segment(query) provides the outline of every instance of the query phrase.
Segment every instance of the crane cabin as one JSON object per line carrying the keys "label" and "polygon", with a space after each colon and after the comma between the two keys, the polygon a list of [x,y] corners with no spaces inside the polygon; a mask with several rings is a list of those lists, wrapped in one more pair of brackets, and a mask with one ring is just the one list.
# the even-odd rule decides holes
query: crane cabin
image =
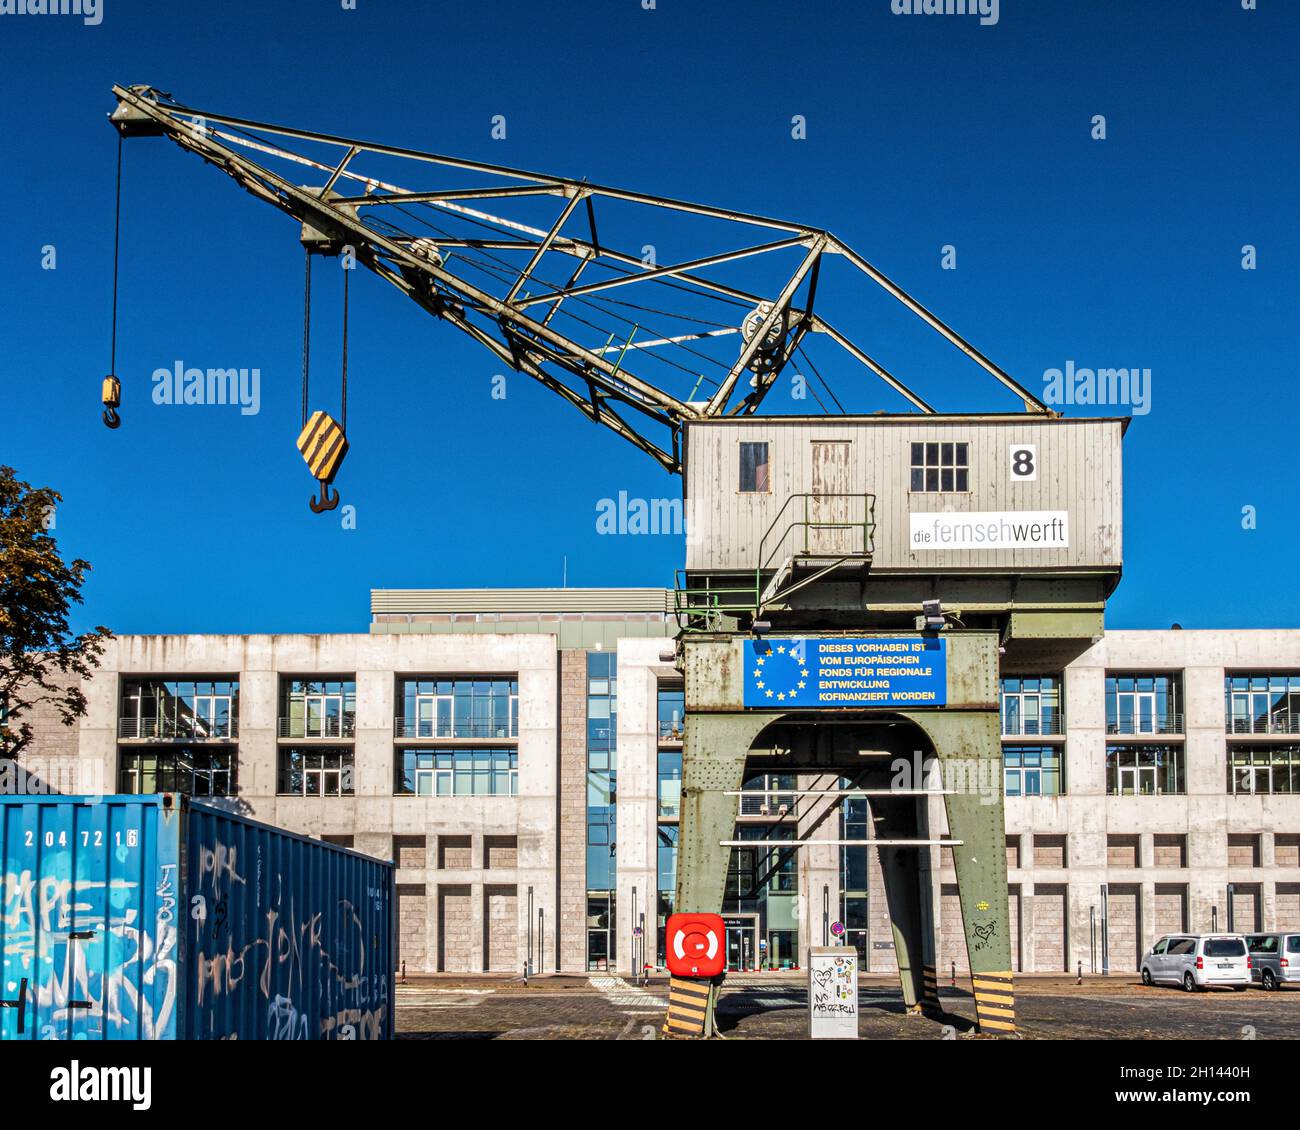
{"label": "crane cabin", "polygon": [[933,600],[963,628],[996,628],[1009,640],[1084,639],[1100,633],[1104,603],[1118,582],[1122,565],[1121,442],[1128,418],[1068,418],[1020,413],[1000,415],[877,415],[853,417],[733,417],[689,423],[685,430],[684,487],[687,536],[685,567],[678,586],[679,612],[689,630],[748,629],[756,621],[782,627],[912,627]]}

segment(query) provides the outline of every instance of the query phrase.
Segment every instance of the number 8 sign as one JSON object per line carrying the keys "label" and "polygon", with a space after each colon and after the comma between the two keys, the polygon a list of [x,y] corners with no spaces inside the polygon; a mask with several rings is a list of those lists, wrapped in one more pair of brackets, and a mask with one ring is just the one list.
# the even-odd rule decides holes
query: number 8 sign
{"label": "number 8 sign", "polygon": [[1036,481],[1038,472],[1036,444],[1014,444],[1009,447],[1009,455],[1010,473],[1012,481]]}

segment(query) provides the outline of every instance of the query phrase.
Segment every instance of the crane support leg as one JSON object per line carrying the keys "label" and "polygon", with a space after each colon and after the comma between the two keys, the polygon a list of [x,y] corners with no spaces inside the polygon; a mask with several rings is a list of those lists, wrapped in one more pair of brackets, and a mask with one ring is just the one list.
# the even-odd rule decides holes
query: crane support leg
{"label": "crane support leg", "polygon": [[[762,716],[735,714],[700,714],[687,717],[684,740],[676,889],[674,908],[675,912],[721,913],[731,848],[722,847],[720,842],[732,839],[739,808],[739,797],[725,794],[742,788],[746,758],[753,740],[770,720]],[[672,1034],[710,1036],[715,1033],[714,1016],[719,986],[711,986],[698,1024],[674,1025],[674,1013],[699,1015],[698,998],[687,999],[674,985],[670,984],[668,1032]]]}
{"label": "crane support leg", "polygon": [[1016,1031],[1008,891],[999,720],[995,711],[911,715],[929,733],[939,758],[944,789],[956,790],[944,796],[949,836],[960,843],[953,852],[964,931],[976,1003],[977,1021],[981,1033],[1012,1034]]}
{"label": "crane support leg", "polygon": [[892,934],[904,1003],[909,1013],[920,1009],[922,948],[918,862],[918,850],[883,847],[878,849],[889,911]]}

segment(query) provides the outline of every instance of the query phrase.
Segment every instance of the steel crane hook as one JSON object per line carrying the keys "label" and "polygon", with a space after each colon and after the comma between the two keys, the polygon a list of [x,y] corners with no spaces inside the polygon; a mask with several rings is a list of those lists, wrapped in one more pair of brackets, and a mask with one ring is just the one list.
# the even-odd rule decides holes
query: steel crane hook
{"label": "steel crane hook", "polygon": [[313,498],[308,501],[311,509],[315,514],[334,509],[339,505],[341,495],[336,491],[331,491],[326,481],[320,479],[319,484],[320,491],[319,499]]}
{"label": "steel crane hook", "polygon": [[105,409],[102,415],[103,421],[108,428],[113,429],[118,429],[121,425],[121,418],[114,408],[109,407]]}

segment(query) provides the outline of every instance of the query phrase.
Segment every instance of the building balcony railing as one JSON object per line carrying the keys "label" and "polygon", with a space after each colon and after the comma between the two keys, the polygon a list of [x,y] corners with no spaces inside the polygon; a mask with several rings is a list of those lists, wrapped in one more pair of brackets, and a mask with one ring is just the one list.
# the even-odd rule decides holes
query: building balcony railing
{"label": "building balcony railing", "polygon": [[1172,713],[1160,716],[1137,717],[1117,720],[1107,719],[1106,730],[1107,734],[1133,736],[1150,736],[1183,733],[1184,718],[1182,714]]}
{"label": "building balcony railing", "polygon": [[1232,734],[1270,734],[1293,735],[1300,734],[1300,713],[1280,713],[1256,717],[1230,717],[1226,724],[1226,732]]}
{"label": "building balcony railing", "polygon": [[394,719],[394,737],[401,739],[447,740],[472,739],[498,739],[515,740],[518,736],[517,727],[494,723],[472,722],[457,722],[452,725],[440,724],[427,720],[410,720],[399,717]]}
{"label": "building balcony railing", "polygon": [[1065,732],[1065,720],[1063,714],[1055,713],[1037,718],[1009,717],[1004,714],[1002,718],[1002,737],[1062,736]]}
{"label": "building balcony railing", "polygon": [[340,718],[336,717],[309,720],[305,718],[279,718],[277,734],[281,738],[309,739],[352,738],[355,734],[355,719],[349,716]]}
{"label": "building balcony railing", "polygon": [[193,742],[202,741],[228,741],[238,737],[238,719],[208,724],[192,719],[180,720],[160,719],[121,718],[118,723],[118,738],[123,739],[179,741]]}
{"label": "building balcony railing", "polygon": [[675,721],[659,720],[659,740],[663,743],[683,742],[684,738],[684,721],[679,719]]}
{"label": "building balcony railing", "polygon": [[773,819],[794,818],[797,798],[792,794],[773,794],[768,796],[744,796],[740,798],[739,815],[743,817],[769,817]]}

